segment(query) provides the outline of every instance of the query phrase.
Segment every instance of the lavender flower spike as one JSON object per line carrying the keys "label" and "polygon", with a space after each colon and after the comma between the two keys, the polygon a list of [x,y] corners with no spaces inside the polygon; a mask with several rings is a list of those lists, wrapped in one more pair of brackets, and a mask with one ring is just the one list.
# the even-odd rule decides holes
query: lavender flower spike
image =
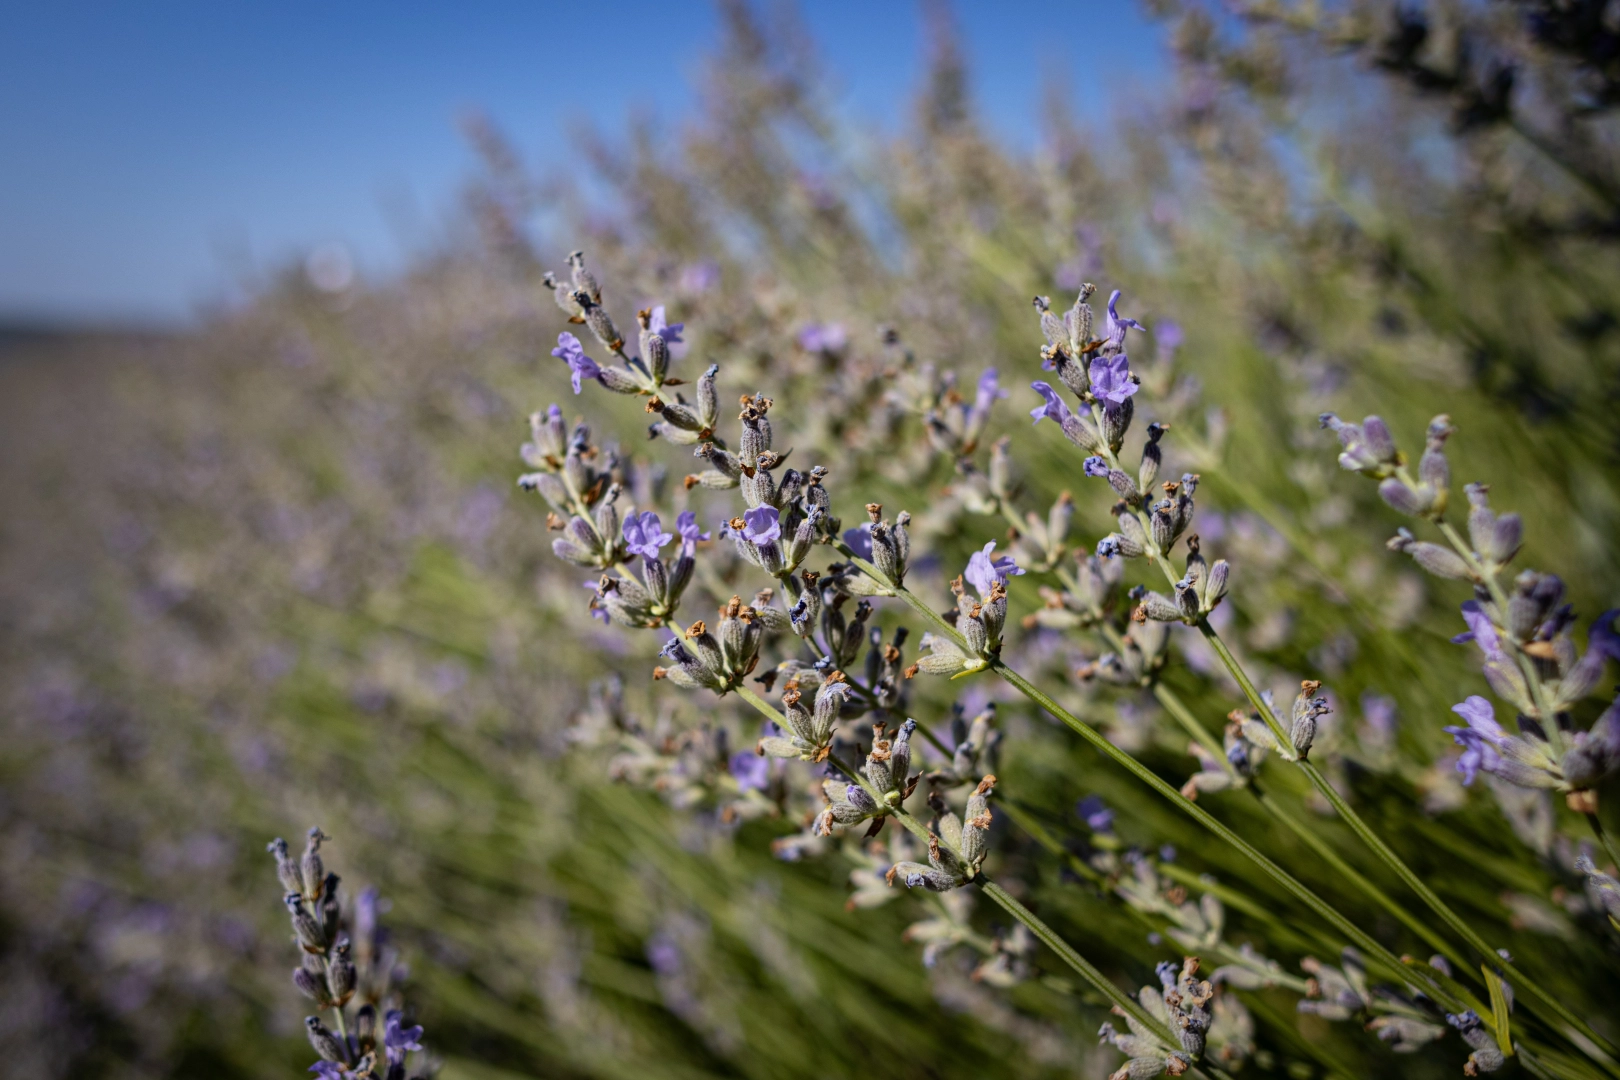
{"label": "lavender flower spike", "polygon": [[564,359],[571,371],[571,380],[575,394],[582,392],[582,378],[589,378],[602,382],[602,369],[593,359],[585,355],[580,340],[573,334],[565,331],[558,334],[558,347],[551,351],[552,356]]}
{"label": "lavender flower spike", "polygon": [[976,589],[982,598],[987,598],[994,584],[999,583],[1005,586],[1010,577],[1024,574],[1025,570],[1017,566],[1011,555],[991,556],[997,544],[992,540],[980,551],[973,554],[963,575],[964,579]]}
{"label": "lavender flower spike", "polygon": [[1092,391],[1102,400],[1113,406],[1123,405],[1125,401],[1139,390],[1139,384],[1131,374],[1127,357],[1123,352],[1107,357],[1099,357],[1090,362],[1089,373]]}
{"label": "lavender flower spike", "polygon": [[745,525],[740,535],[747,541],[758,546],[778,541],[781,535],[780,514],[774,507],[762,506],[746,511],[743,516]]}
{"label": "lavender flower spike", "polygon": [[632,514],[625,519],[622,528],[623,536],[629,551],[650,560],[658,557],[659,549],[674,539],[672,535],[663,531],[660,519],[656,513],[647,511],[638,515]]}
{"label": "lavender flower spike", "polygon": [[1050,419],[1061,427],[1070,419],[1071,413],[1065,403],[1049,384],[1043,381],[1035,381],[1031,385],[1045,400],[1045,404],[1032,410],[1030,414],[1035,424],[1044,419]]}
{"label": "lavender flower spike", "polygon": [[679,514],[676,522],[677,530],[682,542],[682,557],[691,557],[695,552],[697,542],[710,539],[710,533],[701,531],[697,523],[695,513],[689,509]]}

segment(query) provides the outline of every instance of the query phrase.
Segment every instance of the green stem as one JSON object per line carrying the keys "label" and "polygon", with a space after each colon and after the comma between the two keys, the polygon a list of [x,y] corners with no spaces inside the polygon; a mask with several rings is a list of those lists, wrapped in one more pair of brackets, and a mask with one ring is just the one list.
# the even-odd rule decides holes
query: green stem
{"label": "green stem", "polygon": [[[1114,984],[1107,977],[1013,896],[981,872],[973,881],[993,900],[1028,929],[1114,1005],[1151,1031],[1171,1049],[1180,1044],[1170,1029]],[[739,685],[733,689],[745,702],[786,729],[786,719],[776,708],[745,686]],[[859,785],[881,806],[885,803],[882,793],[873,789],[866,777],[835,756],[829,756],[828,761],[850,781]],[[901,806],[892,814],[902,825],[926,843],[936,835]]]}
{"label": "green stem", "polygon": [[1620,868],[1620,856],[1612,839],[1603,827],[1596,812],[1589,812],[1584,815],[1587,819],[1594,834],[1607,854],[1612,865]]}
{"label": "green stem", "polygon": [[[1464,920],[1443,901],[1365,822],[1337,792],[1313,763],[1303,759],[1297,763],[1317,789],[1358,837],[1455,932],[1493,967],[1498,968],[1564,1024],[1580,1033],[1610,1055],[1617,1053],[1613,1046],[1555,997],[1504,959]],[[1284,746],[1291,745],[1291,739],[1218,633],[1204,620],[1199,620],[1198,627],[1239,685],[1252,706],[1257,709]]]}

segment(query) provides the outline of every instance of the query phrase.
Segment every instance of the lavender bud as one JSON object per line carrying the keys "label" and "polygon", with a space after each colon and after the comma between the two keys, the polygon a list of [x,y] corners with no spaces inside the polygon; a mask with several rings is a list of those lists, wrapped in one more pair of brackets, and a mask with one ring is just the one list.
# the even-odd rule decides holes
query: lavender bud
{"label": "lavender bud", "polygon": [[988,797],[997,779],[991,774],[983,778],[969,798],[966,807],[959,846],[963,860],[971,872],[976,873],[987,852],[987,839],[992,817],[988,804]]}
{"label": "lavender bud", "polygon": [[904,795],[908,787],[910,779],[911,753],[910,740],[917,727],[915,720],[908,718],[902,725],[894,740],[891,750],[890,768],[896,790]]}
{"label": "lavender bud", "polygon": [[568,257],[572,283],[575,289],[584,293],[586,298],[593,303],[600,303],[601,299],[600,287],[594,275],[586,268],[583,251],[577,250],[570,253]]}
{"label": "lavender bud", "polygon": [[878,522],[872,526],[870,533],[872,552],[872,562],[889,584],[898,584],[896,574],[899,567],[898,553],[893,540],[891,526],[884,522]]}
{"label": "lavender bud", "polygon": [[1512,560],[1519,550],[1522,540],[1522,520],[1517,513],[1508,513],[1497,518],[1487,547],[1479,551],[1482,555],[1496,565],[1504,565]]}
{"label": "lavender bud", "polygon": [[339,875],[329,871],[326,876],[319,908],[324,937],[328,940],[335,940],[341,918],[341,906],[338,896]]}
{"label": "lavender bud", "polygon": [[815,743],[820,745],[829,739],[850,692],[848,684],[842,681],[830,681],[823,683],[817,692],[814,702],[814,732],[816,736]]}
{"label": "lavender bud", "polygon": [[346,939],[338,942],[335,951],[335,956],[328,961],[326,977],[332,1000],[339,1006],[346,1004],[356,988],[356,969],[350,958],[350,946]]}
{"label": "lavender bud", "polygon": [[1145,619],[1163,622],[1178,622],[1183,620],[1181,608],[1170,599],[1155,591],[1145,591],[1140,597],[1140,603],[1136,610],[1138,615]]}
{"label": "lavender bud", "polygon": [[1066,437],[1081,450],[1089,454],[1099,454],[1104,448],[1103,439],[1091,422],[1080,416],[1072,414],[1062,421],[1061,427]]}
{"label": "lavender bud", "polygon": [[696,400],[698,415],[705,430],[711,429],[718,423],[718,400],[715,384],[719,368],[717,364],[711,364],[699,378],[696,385]]}
{"label": "lavender bud", "polygon": [[1196,585],[1185,578],[1180,582],[1176,583],[1174,591],[1175,602],[1180,611],[1181,618],[1189,623],[1195,621],[1201,613],[1201,606]]}
{"label": "lavender bud", "polygon": [[1155,421],[1147,427],[1147,441],[1144,447],[1138,478],[1138,483],[1141,490],[1150,490],[1162,465],[1162,450],[1158,444],[1166,428]]}
{"label": "lavender bud", "polygon": [[869,781],[878,792],[886,794],[896,789],[891,764],[891,742],[881,737],[884,725],[879,724],[874,727],[874,739],[872,748],[867,757],[863,770]]}
{"label": "lavender bud", "polygon": [[1060,379],[1069,390],[1077,396],[1082,397],[1088,393],[1090,388],[1089,376],[1085,364],[1065,355],[1060,355],[1056,358],[1056,369]]}
{"label": "lavender bud", "polygon": [[892,582],[897,586],[902,584],[908,567],[910,548],[909,525],[912,519],[909,511],[901,511],[897,516],[891,534],[895,552],[895,575]]}
{"label": "lavender bud", "polygon": [[324,1061],[346,1063],[348,1059],[346,1051],[335,1034],[325,1027],[317,1016],[309,1016],[305,1021],[308,1038],[313,1048]]}
{"label": "lavender bud", "polygon": [[1132,505],[1139,504],[1141,497],[1133,480],[1124,471],[1117,469],[1110,469],[1106,474],[1109,484],[1118,495]]}
{"label": "lavender bud", "polygon": [[622,527],[621,517],[615,504],[622,493],[622,485],[615,483],[610,485],[594,509],[594,516],[597,536],[612,538],[620,536]]}
{"label": "lavender bud", "polygon": [[1226,594],[1231,565],[1225,559],[1219,559],[1210,567],[1203,595],[1203,608],[1205,612],[1212,611]]}
{"label": "lavender bud", "polygon": [[623,340],[612,320],[604,308],[598,303],[591,303],[588,297],[583,298],[577,292],[574,299],[583,308],[585,321],[595,337],[607,348],[616,351],[623,347]]}
{"label": "lavender bud", "polygon": [[311,827],[306,837],[306,847],[301,859],[300,870],[304,887],[302,891],[305,896],[315,900],[321,896],[325,878],[325,872],[319,852],[321,841],[328,839],[318,827]]}
{"label": "lavender bud", "polygon": [[326,943],[321,927],[305,907],[302,895],[290,891],[284,898],[292,923],[293,928],[301,946],[309,952],[324,952]]}
{"label": "lavender bud", "polygon": [[742,428],[739,453],[743,461],[755,461],[758,455],[771,449],[772,433],[767,414],[772,402],[761,394],[745,399],[741,414]]}
{"label": "lavender bud", "polygon": [[291,893],[303,893],[303,884],[299,867],[290,857],[288,845],[283,838],[278,837],[267,845],[267,850],[275,857],[277,864],[277,875],[285,891]]}
{"label": "lavender bud", "polygon": [[667,371],[669,360],[669,350],[664,338],[660,335],[643,332],[641,336],[641,351],[643,360],[656,380],[661,382]]}
{"label": "lavender bud", "polygon": [[947,892],[957,887],[957,882],[950,874],[923,864],[910,861],[902,861],[893,865],[887,873],[886,880],[892,885],[896,876],[909,888],[922,887],[934,892]]}
{"label": "lavender bud", "polygon": [[356,1039],[361,1053],[365,1054],[373,1050],[376,1044],[376,1008],[370,1004],[362,1005],[357,1011],[355,1025]]}
{"label": "lavender bud", "polygon": [[1378,493],[1387,504],[1400,513],[1415,517],[1425,516],[1433,507],[1435,501],[1432,489],[1424,488],[1415,490],[1398,478],[1391,477],[1384,480],[1379,484]]}
{"label": "lavender bud", "polygon": [[961,610],[956,621],[956,629],[966,642],[967,651],[970,656],[982,656],[987,648],[989,639],[985,627],[980,619],[966,610]]}
{"label": "lavender bud", "polygon": [[301,966],[293,971],[292,978],[294,984],[300,992],[316,1002],[318,1006],[324,1008],[328,1006],[328,1000],[325,987],[321,979],[305,968]]}
{"label": "lavender bud", "polygon": [[1120,404],[1108,403],[1103,410],[1102,435],[1110,448],[1117,453],[1123,443],[1125,435],[1128,431],[1134,415],[1134,403],[1132,398],[1127,398]]}
{"label": "lavender bud", "polygon": [[1176,517],[1173,504],[1166,500],[1155,504],[1150,514],[1149,521],[1153,543],[1161,553],[1168,552],[1173,545],[1177,536]]}
{"label": "lavender bud", "polygon": [[614,366],[602,366],[599,372],[599,379],[602,385],[611,391],[627,395],[640,394],[642,390],[642,385],[631,373],[620,367]]}

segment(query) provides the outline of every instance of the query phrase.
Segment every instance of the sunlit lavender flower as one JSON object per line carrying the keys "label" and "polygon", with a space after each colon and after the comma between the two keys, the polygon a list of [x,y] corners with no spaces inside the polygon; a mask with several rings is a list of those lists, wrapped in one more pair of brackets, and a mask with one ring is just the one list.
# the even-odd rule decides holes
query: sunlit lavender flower
{"label": "sunlit lavender flower", "polygon": [[637,515],[631,514],[623,521],[622,532],[628,551],[649,560],[658,558],[659,550],[674,539],[672,535],[663,531],[660,519],[656,513],[647,511]]}
{"label": "sunlit lavender flower", "polygon": [[1461,606],[1463,617],[1470,629],[1450,639],[1457,644],[1473,642],[1478,645],[1488,661],[1505,662],[1507,657],[1501,646],[1498,633],[1490,617],[1479,602],[1471,600]]}
{"label": "sunlit lavender flower", "polygon": [[741,790],[764,790],[769,784],[769,760],[751,749],[738,751],[730,756],[728,763],[729,770]]}
{"label": "sunlit lavender flower", "polygon": [[1184,342],[1184,334],[1179,324],[1175,322],[1166,320],[1159,323],[1159,328],[1155,333],[1160,354],[1160,359],[1169,361]]}
{"label": "sunlit lavender flower", "polygon": [[997,368],[987,368],[978,379],[975,399],[968,413],[967,422],[968,430],[979,430],[987,419],[994,401],[1008,396],[1008,392],[999,387]]}
{"label": "sunlit lavender flower", "polygon": [[781,535],[780,514],[774,507],[760,506],[743,513],[744,527],[741,531],[741,536],[750,543],[760,546],[777,541]]}
{"label": "sunlit lavender flower", "polygon": [[841,352],[848,344],[848,335],[843,326],[837,323],[828,324],[811,324],[804,327],[798,335],[798,343],[805,351],[831,354]]}
{"label": "sunlit lavender flower", "polygon": [[1125,401],[1139,390],[1139,385],[1130,372],[1127,356],[1123,352],[1109,357],[1099,356],[1090,363],[1089,372],[1092,391],[1102,400],[1113,406],[1123,405]]}
{"label": "sunlit lavender flower", "polygon": [[582,377],[602,381],[602,370],[598,364],[584,353],[582,344],[574,334],[565,331],[558,334],[558,347],[550,351],[553,356],[563,359],[571,370],[571,382],[576,395],[582,392]]}
{"label": "sunlit lavender flower", "polygon": [[1116,289],[1112,293],[1107,305],[1107,315],[1104,326],[1104,352],[1122,350],[1128,327],[1143,331],[1147,328],[1134,319],[1119,317],[1116,308],[1117,301],[1121,295],[1121,291]]}
{"label": "sunlit lavender flower", "polygon": [[684,328],[684,323],[667,323],[666,318],[666,310],[664,305],[656,305],[651,310],[648,326],[648,331],[664,338],[666,344],[673,346],[684,343],[681,336]]}
{"label": "sunlit lavender flower", "polygon": [[687,510],[681,512],[676,519],[677,530],[682,542],[682,557],[691,557],[695,552],[697,542],[710,539],[710,533],[701,531],[693,511]]}
{"label": "sunlit lavender flower", "polygon": [[1019,567],[1010,555],[992,556],[997,542],[991,541],[980,551],[973,554],[963,575],[964,579],[976,589],[982,598],[988,599],[992,587],[998,582],[1005,587],[1010,577],[1024,574],[1025,570]]}
{"label": "sunlit lavender flower", "polygon": [[1467,727],[1447,726],[1442,730],[1453,735],[1456,744],[1465,748],[1457,764],[1457,770],[1463,774],[1463,784],[1471,785],[1480,770],[1495,773],[1501,768],[1502,760],[1496,749],[1507,736],[1495,719],[1494,708],[1488,700],[1478,695],[1472,695],[1464,702],[1453,707],[1452,711],[1463,717],[1467,722]]}
{"label": "sunlit lavender flower", "polygon": [[872,558],[872,523],[868,522],[857,527],[847,530],[843,533],[843,541],[859,557],[870,562]]}
{"label": "sunlit lavender flower", "polygon": [[1047,382],[1037,381],[1030,384],[1043,398],[1046,404],[1031,410],[1030,414],[1035,424],[1044,419],[1050,419],[1061,427],[1070,419],[1071,414],[1066,404]]}

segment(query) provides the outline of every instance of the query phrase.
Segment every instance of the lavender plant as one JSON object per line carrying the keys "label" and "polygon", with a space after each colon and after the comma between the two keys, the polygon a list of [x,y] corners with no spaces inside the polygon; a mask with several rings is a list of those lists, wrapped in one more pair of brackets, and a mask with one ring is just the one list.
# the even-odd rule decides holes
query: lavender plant
{"label": "lavender plant", "polygon": [[[988,542],[951,584],[955,608],[939,613],[905,585],[913,558],[909,512],[887,520],[879,503],[867,503],[868,525],[841,533],[821,465],[801,474],[772,445],[771,398],[744,394],[737,453],[705,440],[695,453],[714,467],[687,478],[686,488],[739,489],[746,509],[723,527],[742,562],[773,579],[748,605],[735,595],[721,608],[715,633],[701,619],[684,628],[675,620],[681,592],[661,583],[691,579],[698,533],[692,510],[682,511],[682,559],[671,576],[658,553],[671,539],[652,510],[618,517],[619,484],[581,464],[596,455],[582,426],[564,457],[560,409],[534,415],[525,461],[548,470],[520,481],[547,496],[559,557],[606,570],[592,600],[625,627],[671,631],[653,679],[743,699],[770,722],[756,753],[823,767],[822,809],[810,833],[826,837],[865,824],[870,838],[892,817],[926,845],[927,862],[899,858],[883,877],[940,894],[976,885],[1115,1005],[1131,1034],[1105,1026],[1102,1035],[1130,1057],[1115,1076],[1182,1075],[1203,1057],[1214,988],[1193,978],[1200,961],[1189,956],[1177,977],[1161,964],[1162,994],[1149,989],[1133,1000],[987,874],[995,776],[986,776],[970,791],[961,817],[934,791],[927,825],[905,806],[922,778],[911,774],[912,736],[930,729],[909,716],[890,739],[886,716],[906,704],[894,678],[905,636],[888,645],[873,631],[864,684],[843,670],[859,661],[872,598],[900,598],[934,627],[920,641],[929,652],[902,672],[963,678],[991,670],[1105,752],[1299,898],[1410,992],[1347,990],[1353,1005],[1320,1006],[1323,967],[1313,964],[1301,1009],[1327,1016],[1374,1015],[1372,1028],[1404,1050],[1440,1037],[1447,1021],[1471,1048],[1465,1072],[1496,1071],[1514,1052],[1533,1060],[1543,1046],[1514,1031],[1507,1003],[1509,978],[1531,996],[1537,1014],[1601,1063],[1610,1059],[1601,1034],[1484,941],[1377,837],[1310,760],[1320,718],[1332,711],[1318,681],[1304,680],[1286,726],[1209,620],[1230,589],[1231,565],[1204,560],[1193,525],[1197,474],[1156,485],[1168,424],[1150,423],[1134,474],[1121,461],[1142,383],[1126,355],[1126,333],[1145,327],[1118,314],[1116,290],[1096,337],[1087,284],[1061,319],[1043,296],[1035,301],[1046,343],[1040,358],[1079,402],[1078,414],[1047,381],[1031,384],[1043,401],[1031,417],[1051,420],[1084,454],[1083,475],[1107,480],[1117,526],[1082,563],[1084,580],[1069,576],[1030,625],[1100,628],[1116,649],[1091,668],[1153,689],[1188,729],[1203,767],[1179,792],[1028,681],[1002,658],[1010,580],[1026,571]],[[1415,968],[1193,801],[1199,791],[1247,787],[1283,821],[1292,819],[1259,792],[1255,779],[1268,752],[1300,769],[1328,804],[1479,957],[1490,1006],[1452,975],[1454,949],[1302,827],[1299,833],[1349,879],[1440,949],[1430,966]],[[1157,676],[1170,623],[1196,628],[1257,711],[1235,712],[1223,746],[1216,748]],[[570,259],[575,289],[556,291],[559,305],[624,362],[603,370],[565,332],[554,354],[613,390],[650,396],[648,412],[688,409],[684,399],[664,400],[668,364],[626,355],[609,319],[584,304],[601,302],[601,290],[577,251]],[[1396,508],[1440,518],[1446,499],[1445,423],[1436,422],[1417,482],[1408,476],[1379,420],[1352,429],[1327,417],[1341,432],[1346,467],[1399,478],[1380,492]],[[1532,755],[1472,716],[1460,769],[1507,768],[1521,785],[1559,783],[1544,751],[1541,782],[1524,770]],[[965,470],[999,388],[992,370],[955,424],[930,414],[932,440]],[[1563,767],[1582,792],[1614,768],[1607,713]],[[1131,588],[1130,635],[1113,624],[1123,560],[1143,559],[1162,573],[1171,593]],[[1027,517],[1041,566],[1055,570],[1062,557],[1070,500],[1063,496],[1045,524]],[[1165,909],[1182,938],[1220,948],[1219,901],[1196,917],[1174,902]],[[1475,530],[1503,563],[1517,547],[1517,520],[1493,518],[1480,497]],[[1282,984],[1275,965],[1241,948],[1226,975],[1250,986]],[[1002,446],[975,499],[1010,511],[1006,454]],[[747,685],[771,637],[795,650],[755,680],[769,694],[781,677],[780,709]],[[1550,599],[1518,619],[1520,640],[1543,627],[1548,641],[1568,626],[1548,624],[1559,590],[1541,589]],[[1599,633],[1566,702],[1585,694],[1600,676],[1607,646]],[[713,436],[716,365],[701,380],[697,438]],[[1433,571],[1453,566],[1404,534],[1396,545]],[[1125,893],[1138,910],[1153,911],[1155,875],[1148,869],[1142,886]],[[799,569],[819,544],[844,556],[821,572]],[[662,357],[668,348],[645,311],[642,353]],[[694,426],[661,424],[650,435],[690,446]],[[970,939],[958,916],[930,934],[935,943]],[[1568,641],[1542,651],[1563,670],[1577,667]],[[848,722],[876,711],[867,752]],[[1492,557],[1464,552],[1452,558],[1458,575]],[[854,623],[844,623],[839,608],[857,599]],[[628,572],[632,554],[643,559],[640,582]],[[929,773],[929,785],[972,778]],[[1186,539],[1181,571],[1170,555]],[[1226,1007],[1242,1029],[1242,1005]]]}
{"label": "lavender plant", "polygon": [[[346,908],[339,894],[339,875],[326,870],[320,847],[329,838],[317,827],[310,827],[302,854],[295,861],[284,838],[269,843],[299,953],[299,964],[292,973],[292,984],[322,1012],[329,1012],[337,1030],[327,1027],[320,1014],[305,1017],[307,1040],[320,1058],[309,1070],[325,1080],[377,1078],[381,1080],[404,1080],[408,1076],[425,1076],[421,1026],[409,1024],[397,985],[400,970],[397,954],[379,923],[380,901],[375,889],[364,889]],[[410,1054],[418,1053],[417,1071],[407,1071]]]}

